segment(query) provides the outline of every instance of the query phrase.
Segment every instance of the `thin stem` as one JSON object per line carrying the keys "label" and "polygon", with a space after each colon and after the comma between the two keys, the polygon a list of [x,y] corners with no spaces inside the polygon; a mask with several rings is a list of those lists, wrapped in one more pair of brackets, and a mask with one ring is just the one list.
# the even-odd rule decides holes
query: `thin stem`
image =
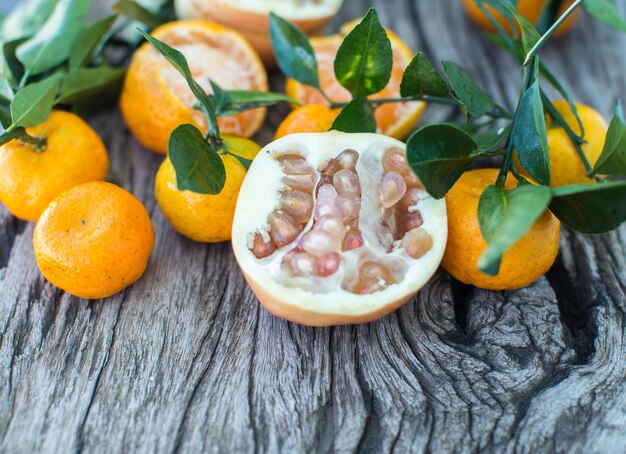
{"label": "thin stem", "polygon": [[548,30],[545,34],[543,34],[539,40],[527,54],[524,62],[524,66],[527,66],[530,62],[537,54],[542,47],[552,35],[569,16],[573,13],[576,8],[582,4],[584,0],[576,0],[552,26]]}
{"label": "thin stem", "polygon": [[[377,107],[384,104],[406,102],[424,102],[438,104],[448,105],[456,107],[461,107],[460,102],[452,98],[429,96],[412,96],[414,97],[396,98],[392,98],[370,99],[368,100],[373,107]],[[512,115],[500,106],[496,106],[494,113],[489,111],[486,115],[496,119],[503,118],[511,119]],[[346,102],[336,102],[331,104],[331,109],[342,108],[349,104]]]}
{"label": "thin stem", "polygon": [[34,137],[28,134],[24,128],[20,127],[14,128],[11,127],[4,132],[5,133],[0,134],[0,145],[3,145],[13,140],[19,140],[24,143],[32,145],[33,149],[37,152],[43,151],[46,145],[46,141],[45,138],[38,137]]}
{"label": "thin stem", "polygon": [[29,78],[31,73],[30,70],[26,70],[19,84],[18,89],[19,90],[25,87],[27,82]]}
{"label": "thin stem", "polygon": [[[514,145],[512,139],[512,134],[509,134],[506,145],[503,162],[496,182],[496,186],[503,189],[508,173],[513,165],[513,159]],[[534,81],[533,72],[533,68],[530,66],[524,66],[524,79],[520,96],[520,100],[516,108],[516,115],[520,105],[523,95]]]}

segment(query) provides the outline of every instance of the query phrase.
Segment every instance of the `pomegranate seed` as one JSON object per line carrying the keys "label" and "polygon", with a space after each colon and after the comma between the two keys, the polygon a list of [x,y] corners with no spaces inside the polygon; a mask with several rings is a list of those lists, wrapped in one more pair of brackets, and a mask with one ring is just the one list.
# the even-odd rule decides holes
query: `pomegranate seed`
{"label": "pomegranate seed", "polygon": [[316,258],[306,253],[302,252],[296,254],[292,262],[292,266],[294,273],[298,276],[306,277],[314,275],[317,269],[317,262]]}
{"label": "pomegranate seed", "polygon": [[354,220],[358,218],[360,213],[361,205],[361,200],[357,198],[353,198],[342,196],[338,196],[336,203],[343,215],[344,224],[348,225]]}
{"label": "pomegranate seed", "polygon": [[402,245],[405,249],[408,255],[415,259],[419,259],[431,249],[433,245],[433,240],[430,234],[422,228],[417,228],[407,232],[402,240]]}
{"label": "pomegranate seed", "polygon": [[336,160],[339,164],[341,168],[350,170],[355,171],[356,167],[359,157],[359,153],[354,150],[350,149],[346,149],[337,156]]}
{"label": "pomegranate seed", "polygon": [[361,266],[359,271],[359,275],[362,281],[369,280],[378,280],[383,282],[387,285],[395,282],[392,274],[390,270],[384,265],[380,263],[372,261],[365,261]]}
{"label": "pomegranate seed", "polygon": [[278,158],[278,160],[281,164],[285,173],[289,175],[300,175],[308,173],[311,168],[308,164],[305,159],[300,156],[296,155],[284,155]]}
{"label": "pomegranate seed", "polygon": [[401,174],[408,170],[408,167],[406,163],[405,155],[404,151],[398,148],[389,148],[385,153],[382,160],[383,167],[385,172],[389,172],[393,171]]}
{"label": "pomegranate seed", "polygon": [[417,228],[423,226],[423,220],[420,211],[413,211],[405,215],[403,220],[406,230],[409,231]]}
{"label": "pomegranate seed", "polygon": [[350,170],[344,169],[335,174],[333,178],[333,184],[336,190],[339,195],[354,196],[361,196],[361,189],[359,179],[356,174]]}
{"label": "pomegranate seed", "polygon": [[304,235],[300,243],[300,247],[308,253],[317,257],[321,257],[331,252],[335,252],[340,250],[342,238],[325,231],[318,228],[315,228]]}
{"label": "pomegranate seed", "polygon": [[326,174],[327,175],[332,178],[333,175],[337,172],[342,169],[341,165],[338,161],[334,159],[330,159],[323,167],[322,173]]}
{"label": "pomegranate seed", "polygon": [[311,195],[297,190],[287,190],[281,196],[280,203],[281,209],[291,216],[297,221],[306,225],[312,214],[313,210],[313,199]]}
{"label": "pomegranate seed", "polygon": [[379,280],[375,279],[365,279],[359,281],[355,286],[352,291],[356,294],[371,294],[385,289],[386,287],[385,283]]}
{"label": "pomegranate seed", "polygon": [[345,232],[345,228],[341,221],[341,217],[323,216],[317,222],[315,227],[326,232],[335,237],[343,237]]}
{"label": "pomegranate seed", "polygon": [[347,233],[344,239],[342,249],[343,251],[347,251],[359,248],[363,246],[364,242],[360,229],[357,227],[351,227]]}
{"label": "pomegranate seed", "polygon": [[385,174],[379,188],[379,199],[384,208],[390,208],[400,201],[405,194],[407,189],[406,182],[400,174],[392,171]]}
{"label": "pomegranate seed", "polygon": [[316,172],[309,167],[305,173],[297,174],[288,174],[283,178],[283,182],[292,189],[302,191],[308,193],[312,193],[316,185],[317,181],[317,176]]}
{"label": "pomegranate seed", "polygon": [[404,179],[407,187],[410,188],[414,188],[423,189],[422,186],[417,177],[413,172],[412,170],[408,169],[407,171],[402,174],[402,176]]}
{"label": "pomegranate seed", "polygon": [[285,212],[278,210],[276,210],[269,215],[268,220],[270,227],[270,235],[275,244],[279,247],[282,247],[294,241],[303,230],[303,226]]}
{"label": "pomegranate seed", "polygon": [[341,261],[341,256],[336,252],[332,252],[325,255],[318,260],[317,267],[317,274],[322,277],[326,277],[330,276],[334,274],[338,271]]}
{"label": "pomegranate seed", "polygon": [[411,188],[407,190],[405,195],[400,202],[400,206],[407,209],[415,206],[419,203],[419,199],[420,189],[416,188]]}
{"label": "pomegranate seed", "polygon": [[261,233],[257,232],[254,236],[253,240],[253,244],[251,250],[257,259],[265,258],[271,255],[276,251],[276,247],[272,241],[265,241]]}

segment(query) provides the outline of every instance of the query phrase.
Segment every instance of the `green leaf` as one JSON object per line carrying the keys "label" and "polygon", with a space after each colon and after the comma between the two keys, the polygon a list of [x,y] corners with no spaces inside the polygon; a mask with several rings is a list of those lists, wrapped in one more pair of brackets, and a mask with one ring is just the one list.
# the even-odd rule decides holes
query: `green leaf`
{"label": "green leaf", "polygon": [[371,8],[360,23],[345,37],[336,55],[334,66],[335,77],[355,98],[368,96],[379,92],[385,88],[390,80],[393,63],[393,57],[391,43],[385,30],[380,23],[376,10]]}
{"label": "green leaf", "polygon": [[185,124],[177,127],[171,134],[168,145],[168,155],[176,172],[177,186],[179,190],[188,190],[202,194],[219,194],[224,186],[226,178],[225,168],[222,159],[216,151],[211,149],[209,145],[204,139],[202,134],[194,125]]}
{"label": "green leaf", "polygon": [[39,30],[52,13],[58,0],[23,0],[19,2],[14,2],[15,7],[2,23],[0,30],[0,40],[7,41],[11,41],[31,36]]}
{"label": "green leaf", "polygon": [[518,12],[514,6],[504,1],[500,3],[502,3],[509,11],[513,16],[520,27],[522,35],[522,40],[523,46],[525,53],[529,52],[541,38],[541,36],[533,24],[526,19],[520,12]]}
{"label": "green leaf", "polygon": [[6,130],[11,124],[10,102],[7,102],[7,100],[0,98],[0,125]]}
{"label": "green leaf", "polygon": [[2,47],[3,52],[2,59],[3,74],[12,85],[16,87],[18,86],[24,74],[24,68],[21,62],[17,59],[16,54],[17,47],[18,47],[27,39],[23,38],[5,43]]}
{"label": "green leaf", "polygon": [[626,33],[626,22],[613,3],[609,0],[586,0],[583,4],[586,11],[597,20],[608,26]]}
{"label": "green leaf", "polygon": [[317,62],[314,51],[306,35],[298,28],[289,22],[274,13],[270,13],[270,35],[274,52],[276,56],[277,63],[281,70],[286,76],[304,84],[319,89],[320,87]]}
{"label": "green leaf", "polygon": [[478,218],[482,234],[488,244],[487,248],[478,261],[478,266],[481,271],[490,275],[497,275],[504,253],[529,231],[544,212],[551,198],[550,188],[544,186],[528,185],[522,185],[510,190],[504,190],[492,185],[485,189],[481,197],[478,208]]}
{"label": "green leaf", "polygon": [[17,92],[11,104],[12,128],[21,127],[31,127],[42,123],[48,119],[54,105],[62,76],[59,74],[55,74],[39,82],[28,85]]}
{"label": "green leaf", "polygon": [[515,117],[511,134],[511,139],[519,157],[520,162],[532,178],[544,185],[550,185],[550,170],[545,119],[542,106],[538,80],[535,80],[521,98]]}
{"label": "green leaf", "polygon": [[473,140],[477,143],[479,155],[491,150],[495,147],[502,144],[508,138],[512,128],[512,124],[509,125],[479,132],[472,135]]}
{"label": "green leaf", "polygon": [[145,25],[150,28],[154,28],[161,24],[162,20],[151,12],[134,1],[130,0],[120,0],[112,6],[113,11],[123,15],[131,20]]}
{"label": "green leaf", "polygon": [[477,145],[471,137],[463,130],[454,126],[445,124],[435,124],[422,127],[410,137],[407,143],[407,160],[409,165],[424,185],[428,193],[439,199],[444,197],[449,190],[469,166],[472,160],[471,155],[477,150]]}
{"label": "green leaf", "polygon": [[457,99],[464,105],[471,116],[475,118],[479,118],[486,114],[495,104],[492,98],[487,95],[473,80],[467,72],[455,63],[448,61],[442,61],[442,65],[445,73]]}
{"label": "green leaf", "polygon": [[103,66],[95,68],[79,68],[69,73],[64,79],[60,97],[58,101],[59,104],[72,104],[96,96],[100,92],[107,89],[112,85],[120,85],[123,79],[125,72],[125,68],[114,68],[107,66]]}
{"label": "green leaf", "polygon": [[7,79],[4,77],[0,75],[0,100],[4,100],[9,102],[13,99],[14,95],[14,92]]}
{"label": "green leaf", "polygon": [[216,116],[214,110],[214,104],[212,100],[200,85],[196,82],[191,73],[187,60],[181,52],[161,41],[140,30],[139,31],[150,43],[185,79],[193,94],[200,103],[200,107],[207,118],[209,134],[215,137],[219,137],[219,129]]}
{"label": "green leaf", "polygon": [[441,97],[448,96],[448,88],[440,73],[431,64],[423,52],[419,52],[413,59],[406,69],[404,73],[400,88],[401,96],[405,97],[424,96],[434,96]]}
{"label": "green leaf", "polygon": [[[574,115],[576,119],[581,132],[581,136],[584,136],[584,126],[578,112],[575,104],[569,93],[562,85],[553,73],[548,69],[544,63],[540,61],[539,64],[539,69],[540,73],[559,93],[567,102],[571,111]],[[547,97],[544,92],[540,90],[544,106],[550,101]]]}
{"label": "green leaf", "polygon": [[377,130],[377,125],[374,116],[374,110],[366,98],[356,98],[346,105],[335,119],[333,124],[330,130],[335,130],[352,133],[375,133]]}
{"label": "green leaf", "polygon": [[217,113],[218,116],[225,116],[237,114],[241,112],[253,109],[272,106],[282,102],[294,104],[300,104],[299,102],[281,93],[249,91],[245,90],[225,90],[224,92],[227,97],[225,104],[223,99],[222,104],[220,109]]}
{"label": "green leaf", "polygon": [[75,41],[84,28],[84,20],[89,10],[89,0],[60,0],[52,14],[43,26],[34,36],[23,43],[17,49],[16,55],[30,74],[35,75],[53,68],[67,59]]}
{"label": "green leaf", "polygon": [[69,61],[69,66],[70,70],[76,69],[89,63],[96,48],[110,30],[113,23],[118,16],[112,15],[92,24],[85,29],[76,41],[70,52]]}
{"label": "green leaf", "polygon": [[550,209],[568,228],[586,234],[599,234],[606,233],[620,226],[626,219],[626,181],[614,181],[616,182],[581,184],[553,188],[553,198]]}
{"label": "green leaf", "polygon": [[616,113],[612,120],[607,133],[605,144],[603,150],[594,167],[593,174],[616,175],[626,176],[626,126]]}

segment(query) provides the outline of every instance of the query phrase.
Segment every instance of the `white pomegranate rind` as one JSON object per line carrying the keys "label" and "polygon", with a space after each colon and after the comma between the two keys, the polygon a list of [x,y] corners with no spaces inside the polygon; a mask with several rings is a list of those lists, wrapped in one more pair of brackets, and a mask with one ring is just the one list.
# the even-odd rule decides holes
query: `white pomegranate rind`
{"label": "white pomegranate rind", "polygon": [[[372,235],[367,232],[367,223],[371,224],[376,215],[372,210],[375,203],[366,203],[367,191],[372,191],[376,181],[381,179],[384,173],[381,160],[386,150],[395,147],[406,150],[403,143],[389,137],[375,134],[348,134],[337,132],[311,134],[296,134],[285,137],[266,146],[255,158],[243,183],[239,196],[233,224],[232,241],[235,256],[248,283],[261,303],[276,316],[305,325],[316,326],[363,323],[377,319],[391,312],[413,297],[430,279],[436,271],[444,254],[447,238],[447,218],[445,201],[434,199],[424,192],[418,204],[424,222],[421,227],[432,236],[432,248],[419,259],[412,259],[403,248],[396,248],[381,260],[402,260],[407,266],[403,279],[377,292],[369,294],[356,294],[342,288],[339,282],[345,277],[341,272],[327,278],[309,277],[286,277],[281,270],[281,260],[297,243],[277,250],[273,255],[265,259],[257,259],[249,248],[249,234],[259,231],[267,231],[267,218],[277,207],[280,195],[286,188],[283,182],[284,170],[276,158],[288,154],[300,154],[315,169],[329,159],[334,158],[346,149],[355,149],[360,155],[357,170],[363,189],[363,207],[359,218],[364,227],[365,249],[377,250]],[[344,261],[356,260],[357,250],[342,253]],[[313,221],[310,221],[299,238],[309,230]]]}

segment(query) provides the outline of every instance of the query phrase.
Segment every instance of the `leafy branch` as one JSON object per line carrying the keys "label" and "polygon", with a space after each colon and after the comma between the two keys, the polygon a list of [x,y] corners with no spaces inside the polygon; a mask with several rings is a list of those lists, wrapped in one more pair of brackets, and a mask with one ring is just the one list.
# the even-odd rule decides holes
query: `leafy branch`
{"label": "leafy branch", "polygon": [[[542,34],[506,0],[477,0],[478,5],[494,24],[498,34],[490,39],[516,58],[523,70],[523,82],[515,111],[511,113],[497,103],[477,85],[464,69],[452,62],[442,61],[443,74],[434,68],[423,53],[418,53],[405,70],[401,86],[401,97],[380,99],[369,98],[386,87],[390,77],[392,61],[389,39],[374,9],[369,10],[363,20],[346,36],[337,53],[334,66],[335,78],[353,95],[350,102],[339,102],[329,99],[320,86],[317,65],[313,49],[305,35],[293,25],[276,15],[270,17],[270,31],[279,66],[286,76],[320,91],[332,108],[343,108],[331,128],[347,132],[376,132],[375,107],[390,103],[420,101],[454,106],[464,114],[465,122],[461,124],[442,123],[425,126],[417,130],[407,141],[407,161],[430,194],[442,198],[474,160],[488,156],[503,155],[498,179],[482,195],[478,213],[482,232],[489,246],[479,264],[480,269],[489,274],[497,274],[502,255],[529,230],[548,206],[570,228],[585,233],[601,233],[609,231],[626,220],[626,182],[573,185],[569,187],[550,189],[550,166],[545,115],[552,117],[554,124],[564,129],[585,164],[588,175],[602,174],[622,178],[626,175],[624,152],[626,147],[626,131],[623,120],[616,115],[611,125],[602,157],[593,169],[586,159],[581,145],[585,143],[583,124],[570,97],[561,84],[541,61],[538,54],[550,37],[575,9],[585,2],[589,12],[606,23],[618,24],[605,13],[611,8],[598,6],[603,0],[578,0]],[[567,101],[580,126],[581,134],[576,134],[541,89],[542,77],[555,87]],[[510,22],[511,35],[507,33],[484,4],[491,6]],[[509,172],[520,182],[515,189],[503,189]],[[515,154],[524,171],[540,184],[531,186],[516,166]],[[489,121],[481,122],[481,117],[488,117]]]}
{"label": "leafy branch", "polygon": [[203,194],[220,194],[227,178],[222,157],[226,155],[232,155],[248,169],[250,162],[229,150],[220,132],[218,117],[232,115],[256,108],[271,106],[281,102],[297,103],[298,102],[280,93],[261,92],[241,90],[224,90],[213,81],[210,81],[213,93],[209,95],[192,76],[187,60],[181,52],[152,36],[140,30],[145,39],[179,72],[198,101],[195,107],[203,113],[207,124],[207,130],[204,135],[195,125],[186,124],[178,126],[171,134],[168,144],[168,156],[175,170],[178,190],[188,190]]}

